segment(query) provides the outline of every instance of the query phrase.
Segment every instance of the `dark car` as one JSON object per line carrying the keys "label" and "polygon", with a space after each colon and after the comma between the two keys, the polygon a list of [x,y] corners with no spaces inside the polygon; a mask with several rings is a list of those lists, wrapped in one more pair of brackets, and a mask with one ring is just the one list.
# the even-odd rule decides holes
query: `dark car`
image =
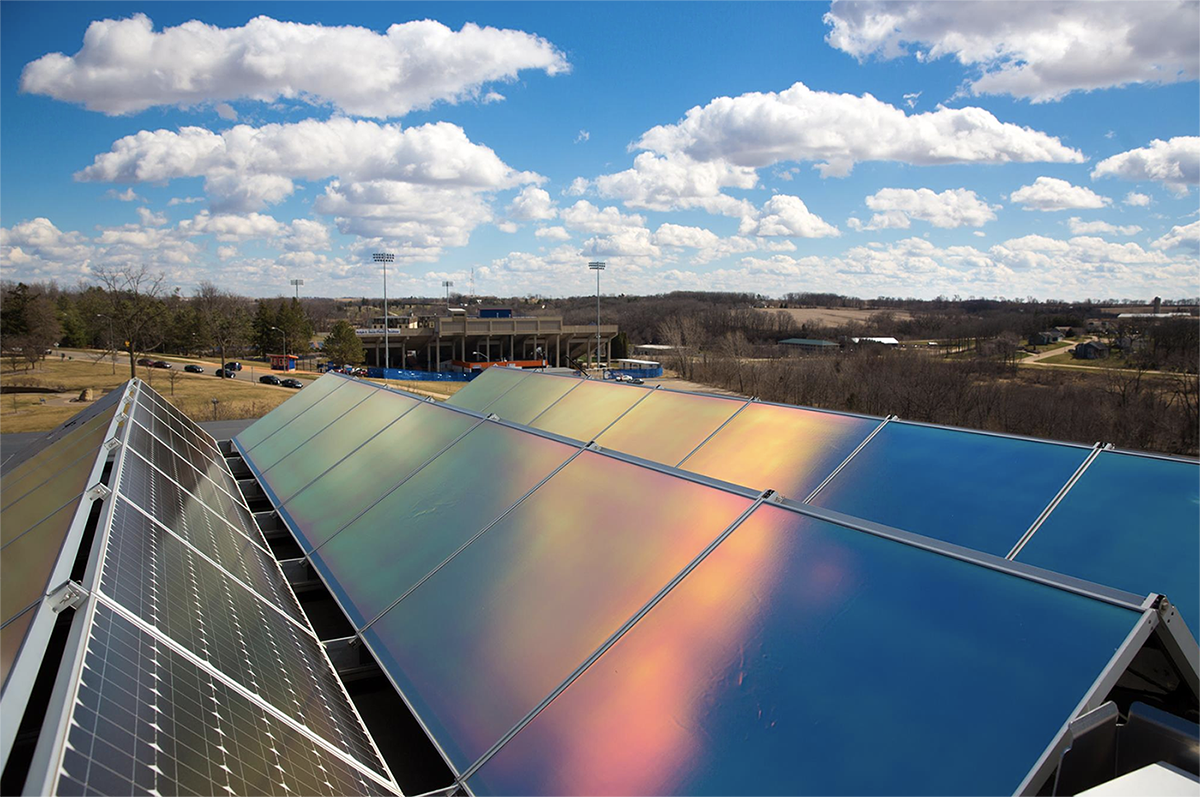
{"label": "dark car", "polygon": [[295,389],[299,389],[303,386],[300,380],[292,378],[287,378],[280,382],[281,386]]}
{"label": "dark car", "polygon": [[215,375],[219,378],[236,378],[236,373],[233,371],[225,369],[218,369],[215,371]]}
{"label": "dark car", "polygon": [[236,361],[224,363],[224,369],[228,371],[241,371],[243,367],[241,363]]}
{"label": "dark car", "polygon": [[162,369],[170,369],[174,366],[168,362],[159,360],[152,363],[152,367]]}
{"label": "dark car", "polygon": [[259,377],[260,383],[268,384],[278,386],[280,385],[280,381],[278,377],[270,374]]}
{"label": "dark car", "polygon": [[137,359],[137,365],[147,367],[153,367],[153,361],[149,359],[145,358]]}
{"label": "dark car", "polygon": [[204,369],[200,366],[195,364],[188,364],[184,366],[184,371],[191,373],[204,373]]}

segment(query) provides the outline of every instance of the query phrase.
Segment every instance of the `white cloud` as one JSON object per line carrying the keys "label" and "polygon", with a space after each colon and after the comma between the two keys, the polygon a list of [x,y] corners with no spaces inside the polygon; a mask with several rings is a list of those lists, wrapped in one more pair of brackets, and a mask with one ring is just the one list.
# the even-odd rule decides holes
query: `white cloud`
{"label": "white cloud", "polygon": [[278,237],[284,233],[287,226],[270,216],[258,213],[240,214],[220,214],[212,215],[207,211],[203,211],[192,219],[179,222],[179,230],[185,235],[191,236],[211,234],[218,241],[224,243],[245,241]]}
{"label": "white cloud", "polygon": [[1076,186],[1063,179],[1042,176],[1037,178],[1033,184],[1024,186],[1011,193],[1009,197],[1010,202],[1025,205],[1025,210],[1054,211],[1069,209],[1093,209],[1103,207],[1111,203],[1111,199],[1096,194],[1086,187]]}
{"label": "white cloud", "polygon": [[908,229],[912,219],[925,221],[938,228],[955,228],[963,226],[979,227],[996,218],[995,211],[1000,206],[990,206],[972,191],[965,189],[951,189],[938,193],[926,188],[910,189],[885,188],[865,198],[866,205],[876,213],[868,224],[864,226],[856,218],[854,224],[848,223],[853,229],[868,230],[895,228]]}
{"label": "white cloud", "polygon": [[237,111],[228,103],[218,103],[215,107],[216,112],[221,119],[233,121],[238,119]]}
{"label": "white cloud", "polygon": [[538,228],[535,232],[535,236],[539,238],[543,238],[554,241],[563,241],[571,239],[571,235],[564,227],[558,226]]}
{"label": "white cloud", "polygon": [[329,228],[320,221],[300,218],[293,221],[281,240],[281,244],[286,251],[321,251],[330,249],[331,243]]}
{"label": "white cloud", "polygon": [[1162,183],[1164,187],[1179,197],[1189,193],[1189,186],[1200,183],[1200,136],[1180,136],[1165,141],[1155,139],[1149,146],[1130,150],[1110,157],[1098,163],[1091,173],[1092,179],[1112,176],[1131,181],[1153,181]]}
{"label": "white cloud", "polygon": [[1123,200],[1123,204],[1135,207],[1145,207],[1150,205],[1151,199],[1149,195],[1130,191]]}
{"label": "white cloud", "polygon": [[586,130],[580,129],[574,143],[580,143],[587,142],[590,138],[590,133]]}
{"label": "white cloud", "polygon": [[192,204],[205,201],[203,197],[173,197],[167,203],[168,207],[172,207],[183,204]]}
{"label": "white cloud", "polygon": [[655,245],[663,247],[683,248],[698,250],[691,259],[693,263],[702,264],[732,255],[760,250],[769,251],[795,251],[796,247],[791,241],[766,238],[752,238],[740,235],[724,238],[705,228],[664,223],[655,231],[652,240]]}
{"label": "white cloud", "polygon": [[779,194],[767,200],[762,209],[762,217],[755,221],[749,218],[744,219],[739,231],[745,234],[753,234],[761,236],[778,236],[812,238],[835,237],[840,236],[840,231],[810,211],[799,197],[789,195]]}
{"label": "white cloud", "polygon": [[106,197],[118,200],[123,202],[144,201],[144,198],[137,194],[132,187],[128,187],[125,191],[119,192],[115,189],[108,190],[105,194]]}
{"label": "white cloud", "polygon": [[483,104],[491,104],[505,101],[505,96],[495,91],[490,91],[482,97]]}
{"label": "white cloud", "polygon": [[575,177],[566,189],[564,189],[563,194],[569,196],[582,196],[587,192],[590,186],[590,181],[582,177]]}
{"label": "white cloud", "polygon": [[234,245],[219,246],[216,251],[217,256],[220,260],[225,261],[237,256],[238,252],[238,247]]}
{"label": "white cloud", "polygon": [[872,96],[813,91],[800,82],[784,91],[715,98],[707,106],[691,108],[680,122],[651,128],[637,143],[637,147],[664,155],[684,155],[698,162],[723,161],[736,167],[760,168],[784,161],[815,161],[822,176],[846,176],[857,162],[879,160],[924,165],[963,163],[1052,162],[1082,163],[1084,155],[1045,133],[998,120],[988,111],[975,107],[956,109],[941,107],[934,111],[911,115]]}
{"label": "white cloud", "polygon": [[1200,19],[1195,1],[1177,0],[1170,2],[1035,2],[1014,6],[1003,3],[952,2],[834,3],[824,19],[831,28],[826,41],[861,60],[872,54],[888,60],[913,52],[921,62],[951,56],[963,65],[979,69],[965,86],[973,94],[1006,94],[1042,102],[1059,99],[1073,91],[1086,91],[1138,83],[1164,83],[1196,79],[1200,62]]}
{"label": "white cloud", "polygon": [[982,231],[977,230],[972,232],[972,234],[977,237],[983,238],[986,237],[986,233]]}
{"label": "white cloud", "polygon": [[1086,222],[1078,217],[1071,217],[1068,222],[1071,233],[1075,235],[1104,234],[1117,234],[1128,236],[1141,232],[1143,228],[1137,225],[1118,226],[1102,221],[1096,221]]}
{"label": "white cloud", "polygon": [[611,206],[600,209],[585,200],[579,200],[573,205],[560,211],[560,217],[567,228],[588,234],[597,234],[606,235],[645,227],[645,218],[635,214],[622,214],[618,208]]}
{"label": "white cloud", "polygon": [[620,199],[628,207],[656,211],[668,211],[695,208],[701,208],[711,213],[740,217],[753,214],[753,205],[747,201],[736,199],[722,193],[723,188],[751,189],[758,183],[755,169],[735,166],[722,160],[699,162],[685,155],[657,156],[646,151],[636,156],[633,168],[596,178],[595,185],[601,197]]}
{"label": "white cloud", "polygon": [[530,33],[466,24],[457,32],[432,19],[391,25],[383,35],[357,26],[327,26],[278,21],[261,15],[240,28],[222,28],[194,21],[154,33],[152,22],[141,13],[127,19],[94,21],[86,31],[82,48],[73,57],[53,52],[26,65],[21,77],[20,90],[78,104],[110,115],[131,113],[162,105],[185,106],[236,100],[271,102],[282,99],[331,105],[355,116],[395,117],[442,102],[454,103],[477,98],[486,83],[514,80],[521,70],[535,69],[554,75],[570,71],[565,57],[549,41]]}
{"label": "white cloud", "polygon": [[79,232],[65,232],[56,227],[48,218],[38,217],[15,225],[11,228],[0,228],[0,260],[11,279],[16,275],[34,279],[51,278],[72,278],[86,274],[90,271],[93,249],[89,240]]}
{"label": "white cloud", "polygon": [[514,234],[520,230],[520,225],[510,221],[500,221],[502,222],[497,222],[495,226],[502,232],[509,234]]}
{"label": "white cloud", "polygon": [[169,221],[164,213],[155,213],[144,207],[138,207],[137,211],[140,223],[146,226],[165,226]]}
{"label": "white cloud", "polygon": [[1174,226],[1169,233],[1162,236],[1152,243],[1153,248],[1166,250],[1179,249],[1194,252],[1200,251],[1200,220],[1184,226]]}
{"label": "white cloud", "polygon": [[508,213],[511,218],[520,221],[543,221],[553,219],[557,214],[557,210],[548,192],[535,186],[526,186],[513,200],[508,207]]}
{"label": "white cloud", "polygon": [[183,127],[177,132],[168,130],[144,131],[115,141],[110,151],[96,156],[92,164],[76,174],[76,179],[87,181],[142,183],[201,176],[220,210],[252,210],[284,199],[294,191],[294,179],[317,180],[335,176],[356,180],[389,179],[421,184],[498,189],[541,180],[537,174],[513,171],[488,147],[471,142],[459,126],[443,122],[402,129],[397,125],[336,118],[325,121],[309,120],[287,124],[269,124],[257,128],[239,124],[218,134],[200,127]]}
{"label": "white cloud", "polygon": [[915,108],[915,106],[920,97],[923,92],[919,91],[917,92],[904,94],[902,98],[907,106],[911,109]]}

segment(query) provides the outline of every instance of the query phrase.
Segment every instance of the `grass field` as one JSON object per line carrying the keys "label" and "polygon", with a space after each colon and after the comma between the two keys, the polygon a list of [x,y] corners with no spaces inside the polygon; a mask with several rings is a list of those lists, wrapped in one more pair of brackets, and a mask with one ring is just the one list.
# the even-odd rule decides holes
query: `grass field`
{"label": "grass field", "polygon": [[1063,364],[1099,368],[1126,368],[1130,365],[1122,355],[1111,355],[1107,358],[1094,360],[1078,359],[1073,356],[1069,350],[1045,358],[1040,362],[1048,364]]}
{"label": "grass field", "polygon": [[797,323],[813,323],[831,327],[840,327],[852,322],[867,322],[874,316],[883,313],[890,313],[895,320],[911,320],[911,315],[908,311],[900,310],[859,309],[839,308],[815,308],[757,308],[758,312],[765,312],[770,313],[781,312],[789,314]]}
{"label": "grass field", "polygon": [[[97,399],[129,378],[128,366],[119,363],[114,376],[110,361],[99,362],[76,359],[71,361],[47,360],[33,370],[13,369],[7,361],[0,370],[0,384],[7,386],[25,386],[55,389],[54,393],[7,393],[0,397],[0,433],[9,433],[50,430],[87,406],[75,400],[83,389],[92,388]],[[198,420],[256,418],[265,414],[292,395],[295,391],[249,381],[216,379],[211,373],[189,374],[177,369],[170,371],[138,367],[138,375],[179,409]],[[214,408],[212,398],[219,400]],[[173,386],[170,374],[175,374]]]}

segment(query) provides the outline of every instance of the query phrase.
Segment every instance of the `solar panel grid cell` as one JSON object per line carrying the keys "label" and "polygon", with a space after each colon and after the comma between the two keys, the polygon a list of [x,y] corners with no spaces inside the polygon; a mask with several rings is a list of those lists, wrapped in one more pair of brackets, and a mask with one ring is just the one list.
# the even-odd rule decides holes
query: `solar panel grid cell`
{"label": "solar panel grid cell", "polygon": [[237,435],[236,439],[244,450],[250,450],[269,437],[281,428],[329,395],[352,381],[332,374],[327,374],[306,387]]}

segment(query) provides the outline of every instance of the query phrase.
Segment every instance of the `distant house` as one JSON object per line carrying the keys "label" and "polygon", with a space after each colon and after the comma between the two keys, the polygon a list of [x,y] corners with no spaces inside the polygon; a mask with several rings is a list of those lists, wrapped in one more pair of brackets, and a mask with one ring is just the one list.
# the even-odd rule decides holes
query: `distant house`
{"label": "distant house", "polygon": [[1107,358],[1109,354],[1109,347],[1106,345],[1097,341],[1091,341],[1079,345],[1074,348],[1073,353],[1076,359],[1086,359],[1090,360]]}
{"label": "distant house", "polygon": [[1034,346],[1041,345],[1048,345],[1053,343],[1057,343],[1063,340],[1064,335],[1059,329],[1052,329],[1041,332],[1032,334],[1029,338],[1029,344]]}
{"label": "distant house", "polygon": [[790,338],[779,341],[779,345],[785,345],[801,351],[832,351],[839,348],[839,344],[831,341],[816,339]]}
{"label": "distant house", "polygon": [[1146,340],[1138,336],[1123,335],[1115,339],[1111,345],[1112,349],[1121,351],[1127,354],[1134,351],[1144,349]]}
{"label": "distant house", "polygon": [[1108,332],[1111,327],[1109,321],[1101,318],[1089,318],[1086,322],[1086,330],[1089,332]]}

